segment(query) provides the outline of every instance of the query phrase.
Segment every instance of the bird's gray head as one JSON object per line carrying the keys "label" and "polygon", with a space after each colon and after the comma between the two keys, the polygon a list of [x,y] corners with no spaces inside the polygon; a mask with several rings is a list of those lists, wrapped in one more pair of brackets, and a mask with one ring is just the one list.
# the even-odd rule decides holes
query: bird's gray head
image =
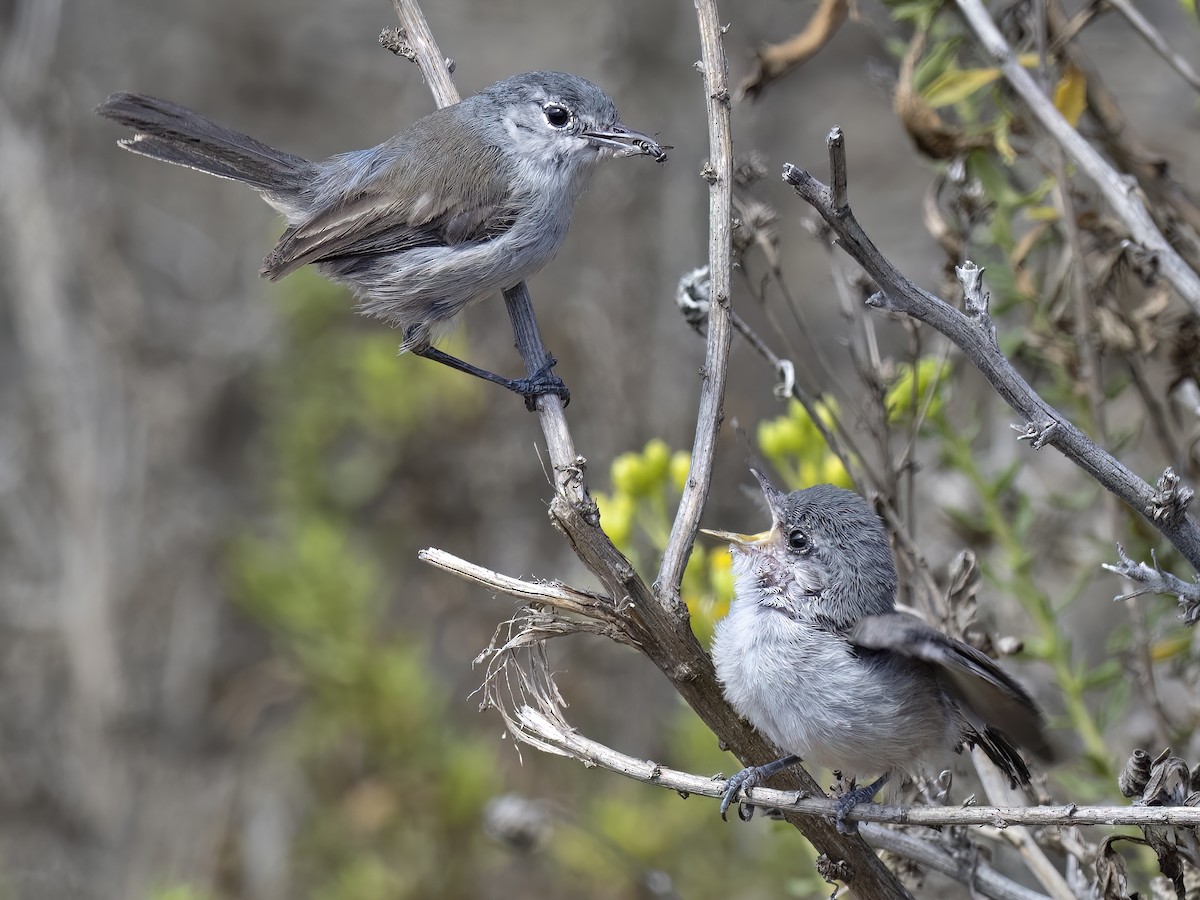
{"label": "bird's gray head", "polygon": [[556,72],[534,72],[511,77],[493,85],[470,98],[474,113],[492,120],[501,127],[496,136],[504,141],[504,150],[547,165],[563,166],[594,162],[603,156],[650,155],[660,162],[666,159],[665,149],[648,135],[632,130],[620,123],[614,102],[595,84],[579,76]]}
{"label": "bird's gray head", "polygon": [[867,502],[854,492],[826,484],[784,494],[773,486],[759,471],[755,471],[772,516],[772,529],[754,536],[709,530],[705,532],[732,542],[734,558],[734,572],[738,587],[738,600],[751,600],[803,619],[819,620],[843,630],[864,616],[887,613],[895,609],[896,573],[885,528]]}

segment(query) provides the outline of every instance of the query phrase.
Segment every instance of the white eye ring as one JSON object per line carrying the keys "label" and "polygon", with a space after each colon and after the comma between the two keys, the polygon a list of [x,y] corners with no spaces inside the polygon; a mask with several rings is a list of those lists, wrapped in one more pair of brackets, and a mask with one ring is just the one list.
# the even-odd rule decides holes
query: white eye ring
{"label": "white eye ring", "polygon": [[572,122],[574,117],[569,109],[561,104],[554,102],[550,102],[543,105],[543,112],[547,122],[551,127],[561,130],[569,127]]}
{"label": "white eye ring", "polygon": [[812,548],[812,542],[808,534],[803,529],[793,529],[788,536],[788,544],[790,549],[800,554],[804,555],[810,552]]}

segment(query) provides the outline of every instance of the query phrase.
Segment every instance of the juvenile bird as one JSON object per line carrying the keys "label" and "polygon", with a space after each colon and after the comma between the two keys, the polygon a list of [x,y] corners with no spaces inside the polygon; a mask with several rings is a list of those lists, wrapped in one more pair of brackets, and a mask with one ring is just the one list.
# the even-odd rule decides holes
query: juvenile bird
{"label": "juvenile bird", "polygon": [[504,386],[524,396],[532,409],[532,398],[547,392],[570,397],[561,381],[547,369],[530,379],[508,380],[451,356],[430,345],[438,330],[470,304],[516,285],[552,260],[565,237],[575,205],[602,157],[646,154],[662,162],[666,150],[650,137],[621,125],[613,101],[594,83],[576,75],[535,71],[505,79],[456,104],[428,114],[380,145],[314,162],[275,149],[168,101],[131,93],[114,93],[97,107],[98,114],[134,129],[134,136],[118,142],[126,150],[250,185],[287,220],[287,229],[263,263],[261,274],[274,281],[309,263],[356,293],[360,309],[403,330],[403,349]]}
{"label": "juvenile bird", "polygon": [[895,608],[896,572],[884,526],[866,501],[852,491],[821,484],[785,495],[755,470],[771,512],[772,529],[756,536],[705,530],[731,542],[735,589],[729,614],[717,624],[711,654],[726,697],[735,710],[788,755],[766,765],[746,768],[729,780],[721,806],[722,818],[737,795],[800,760],[853,775],[881,773],[877,781],[846,793],[838,805],[837,828],[846,832],[844,817],[856,803],[871,800],[891,775],[919,770],[923,762],[951,748],[977,745],[1015,783],[1028,784],[1030,773],[1014,743],[1047,760],[1053,756],[1039,710],[1027,692],[986,655]]}

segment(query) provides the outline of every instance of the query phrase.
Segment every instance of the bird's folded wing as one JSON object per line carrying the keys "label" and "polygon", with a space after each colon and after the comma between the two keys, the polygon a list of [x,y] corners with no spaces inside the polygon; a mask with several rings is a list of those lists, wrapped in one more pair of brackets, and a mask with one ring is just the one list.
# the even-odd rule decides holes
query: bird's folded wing
{"label": "bird's folded wing", "polygon": [[933,666],[948,693],[961,703],[978,727],[991,726],[1044,760],[1052,760],[1054,751],[1044,732],[1044,724],[1039,709],[1023,687],[980,651],[933,628],[914,616],[900,613],[864,617],[856,624],[847,637],[852,643],[863,648],[896,652],[921,660]]}
{"label": "bird's folded wing", "polygon": [[263,264],[261,274],[275,281],[306,264],[350,256],[395,252],[418,247],[455,245],[494,238],[510,228],[514,217],[506,165],[498,150],[485,155],[466,170],[449,171],[444,160],[427,159],[421,147],[400,146],[394,154],[382,154],[379,166],[360,185],[313,211],[307,220],[287,229]]}

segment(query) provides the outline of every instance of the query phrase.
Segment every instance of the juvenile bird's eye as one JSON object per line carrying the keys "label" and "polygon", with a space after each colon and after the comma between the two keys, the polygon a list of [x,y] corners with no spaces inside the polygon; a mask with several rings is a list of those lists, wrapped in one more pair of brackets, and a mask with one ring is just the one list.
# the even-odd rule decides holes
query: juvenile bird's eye
{"label": "juvenile bird's eye", "polygon": [[811,549],[812,545],[811,541],[807,533],[801,529],[793,529],[788,536],[788,545],[791,550],[802,553],[806,553]]}
{"label": "juvenile bird's eye", "polygon": [[544,115],[548,124],[555,128],[560,129],[567,127],[571,122],[572,116],[569,110],[565,107],[556,103],[548,103],[543,108]]}

